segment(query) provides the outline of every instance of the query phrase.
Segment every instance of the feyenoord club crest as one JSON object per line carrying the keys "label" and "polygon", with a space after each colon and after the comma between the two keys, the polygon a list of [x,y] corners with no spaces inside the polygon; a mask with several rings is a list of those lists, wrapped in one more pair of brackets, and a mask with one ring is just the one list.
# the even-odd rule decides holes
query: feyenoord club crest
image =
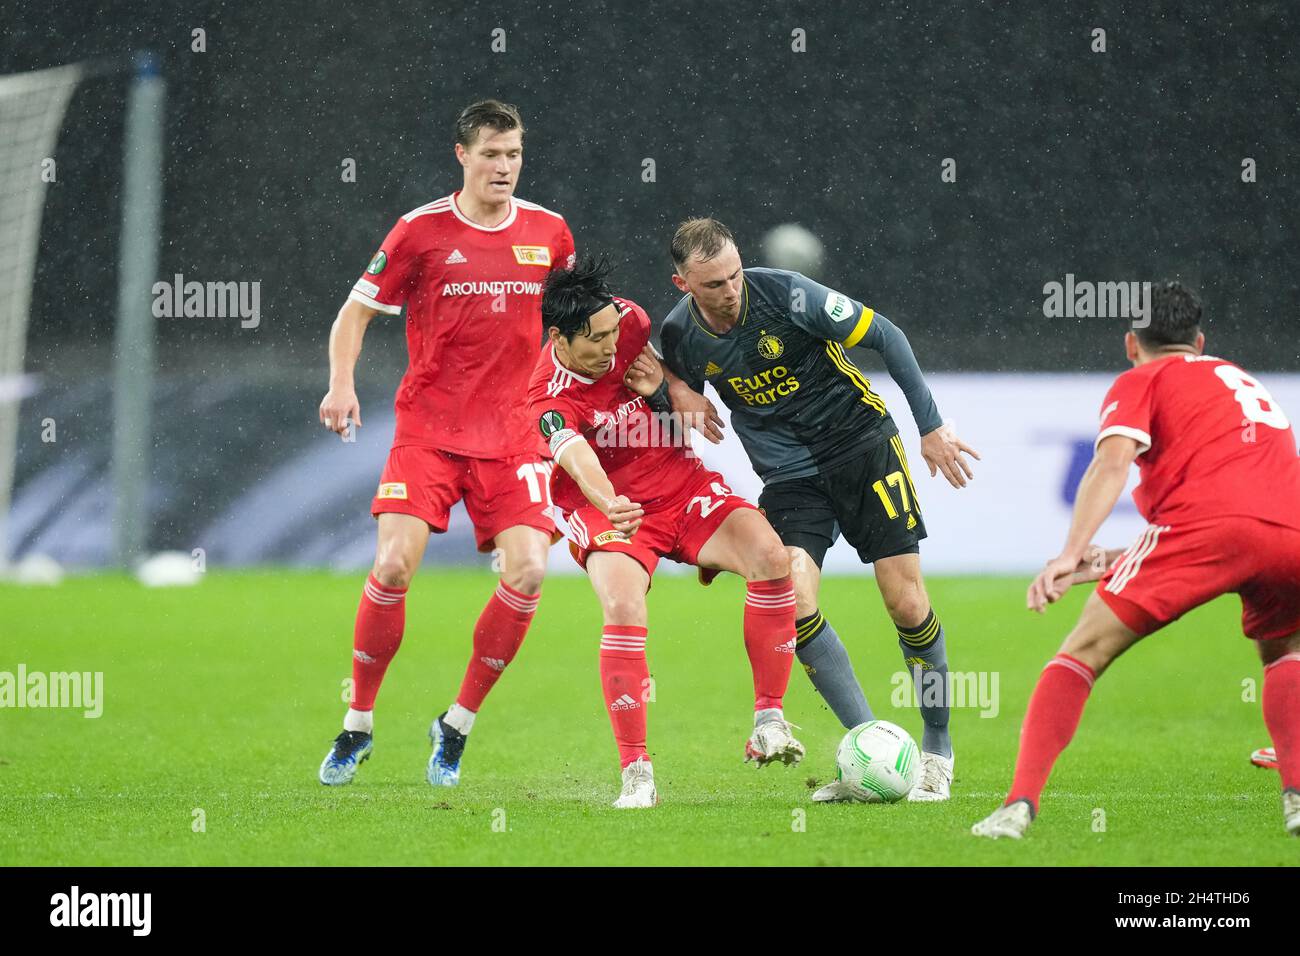
{"label": "feyenoord club crest", "polygon": [[544,438],[550,438],[552,435],[565,427],[565,422],[562,416],[558,412],[552,411],[548,411],[541,416],[539,423],[540,432]]}
{"label": "feyenoord club crest", "polygon": [[387,264],[386,254],[382,249],[374,255],[366,270],[368,274],[376,275],[383,271]]}
{"label": "feyenoord club crest", "polygon": [[774,360],[778,358],[783,354],[784,346],[781,340],[777,336],[766,334],[764,331],[757,344],[759,353],[764,359]]}

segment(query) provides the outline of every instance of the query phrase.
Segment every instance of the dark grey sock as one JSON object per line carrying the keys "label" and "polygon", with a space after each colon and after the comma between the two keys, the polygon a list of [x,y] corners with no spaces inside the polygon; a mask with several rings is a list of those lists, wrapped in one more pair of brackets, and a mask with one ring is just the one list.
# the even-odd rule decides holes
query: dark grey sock
{"label": "dark grey sock", "polygon": [[796,622],[796,653],[810,680],[845,728],[851,728],[872,719],[873,715],[855,675],[846,650],[836,633],[819,611]]}
{"label": "dark grey sock", "polygon": [[943,628],[932,609],[924,622],[913,629],[897,628],[899,643],[906,664],[912,676],[924,725],[921,751],[952,757],[952,749],[949,731],[949,692],[948,671]]}

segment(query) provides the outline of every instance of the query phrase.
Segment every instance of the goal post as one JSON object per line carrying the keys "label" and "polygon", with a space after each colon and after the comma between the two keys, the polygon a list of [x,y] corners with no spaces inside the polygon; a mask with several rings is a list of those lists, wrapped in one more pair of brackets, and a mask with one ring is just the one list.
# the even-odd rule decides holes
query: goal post
{"label": "goal post", "polygon": [[134,75],[127,95],[123,150],[122,228],[119,257],[118,312],[114,347],[112,480],[113,496],[112,537],[115,563],[127,569],[145,556],[149,523],[148,494],[150,485],[152,440],[152,398],[154,389],[156,321],[152,311],[152,287],[156,279],[161,231],[165,84],[152,53],[136,53]]}

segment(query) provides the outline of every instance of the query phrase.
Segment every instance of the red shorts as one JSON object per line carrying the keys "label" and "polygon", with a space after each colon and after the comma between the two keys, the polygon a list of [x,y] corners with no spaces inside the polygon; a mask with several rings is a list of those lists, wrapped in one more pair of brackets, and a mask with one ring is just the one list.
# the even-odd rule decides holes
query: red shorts
{"label": "red shorts", "polygon": [[378,491],[372,503],[372,515],[391,513],[409,514],[424,520],[436,534],[446,532],[451,507],[462,498],[474,527],[479,551],[490,552],[495,535],[513,526],[528,526],[556,536],[549,491],[550,463],[532,452],[504,459],[477,459],[454,454],[432,447],[417,445],[393,446],[382,473]]}
{"label": "red shorts", "polygon": [[696,565],[700,550],[729,514],[739,509],[758,509],[745,499],[733,494],[720,474],[703,469],[698,482],[646,514],[631,540],[614,530],[608,518],[590,503],[565,516],[569,527],[571,552],[583,568],[590,554],[597,551],[625,553],[636,560],[652,577],[660,557],[667,557],[685,564]]}
{"label": "red shorts", "polygon": [[1247,517],[1227,516],[1219,519],[1173,525],[1151,526],[1098,583],[1098,594],[1127,627],[1140,635],[1149,634],[1224,593],[1239,593],[1243,604],[1242,626],[1245,636],[1259,640],[1277,639],[1300,630],[1300,530]]}

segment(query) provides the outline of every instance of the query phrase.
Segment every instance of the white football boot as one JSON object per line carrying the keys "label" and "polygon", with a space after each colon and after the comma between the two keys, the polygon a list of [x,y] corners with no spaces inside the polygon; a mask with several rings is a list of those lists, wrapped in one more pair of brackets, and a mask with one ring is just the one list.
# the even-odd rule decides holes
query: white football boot
{"label": "white football boot", "polygon": [[642,756],[622,770],[622,789],[620,797],[613,803],[613,807],[621,809],[636,808],[649,808],[658,804],[658,797],[654,782],[652,765],[649,760]]}
{"label": "white football boot", "polygon": [[1271,747],[1260,748],[1253,751],[1250,758],[1253,765],[1266,769],[1278,769],[1279,765],[1277,759],[1275,748]]}
{"label": "white football boot", "polygon": [[813,802],[866,802],[865,796],[855,791],[847,784],[837,779],[825,784],[814,792],[811,798]]}
{"label": "white football boot", "polygon": [[1285,828],[1288,833],[1294,836],[1300,836],[1300,791],[1289,789],[1282,792],[1282,802]]}
{"label": "white football boot", "polygon": [[755,730],[745,744],[745,761],[755,760],[759,768],[778,761],[787,765],[797,764],[805,755],[805,747],[790,733],[793,726],[784,719],[782,711],[777,709],[766,709],[755,713]]}
{"label": "white football boot", "polygon": [[917,783],[908,795],[908,800],[912,802],[926,802],[945,801],[949,799],[954,767],[954,758],[932,753],[922,752],[920,759],[920,775]]}
{"label": "white football boot", "polygon": [[996,839],[1004,837],[1020,839],[1028,828],[1033,818],[1029,802],[1023,799],[1000,807],[983,820],[973,825],[971,831],[973,835]]}

